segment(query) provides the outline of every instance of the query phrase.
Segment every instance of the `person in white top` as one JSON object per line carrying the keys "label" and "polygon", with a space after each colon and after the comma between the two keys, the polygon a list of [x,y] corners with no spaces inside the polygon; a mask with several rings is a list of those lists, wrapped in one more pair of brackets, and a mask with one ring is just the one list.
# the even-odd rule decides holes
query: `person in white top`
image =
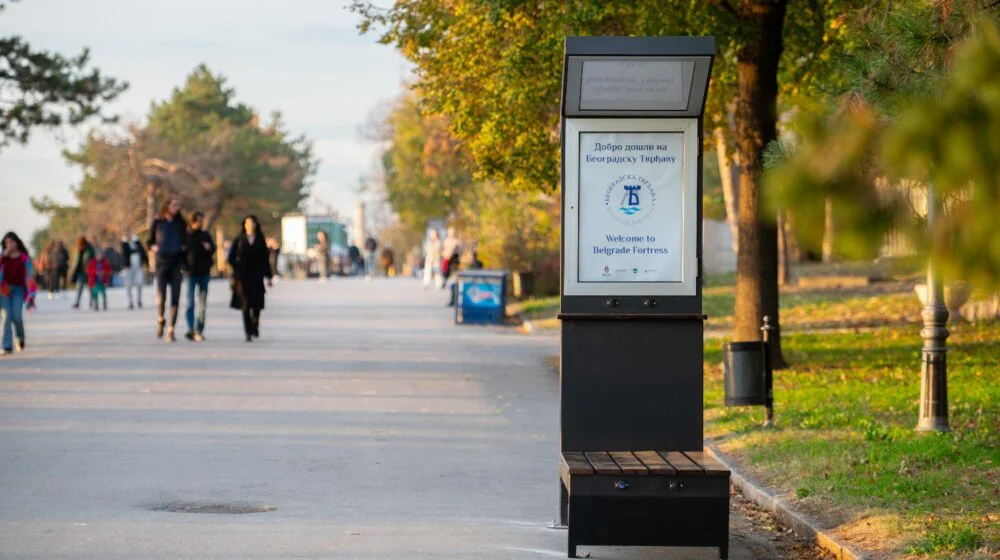
{"label": "person in white top", "polygon": [[424,257],[423,284],[427,289],[433,281],[436,287],[440,288],[443,282],[443,278],[441,273],[442,255],[442,245],[438,231],[436,229],[432,229],[426,242],[424,248],[425,259]]}
{"label": "person in white top", "polygon": [[[144,270],[148,263],[148,256],[137,235],[132,235],[130,239],[126,236],[122,238],[121,251],[123,259],[123,267],[122,274],[128,297],[130,310],[134,308],[136,303],[142,309],[142,287],[144,283]],[[133,299],[133,289],[136,293]]]}

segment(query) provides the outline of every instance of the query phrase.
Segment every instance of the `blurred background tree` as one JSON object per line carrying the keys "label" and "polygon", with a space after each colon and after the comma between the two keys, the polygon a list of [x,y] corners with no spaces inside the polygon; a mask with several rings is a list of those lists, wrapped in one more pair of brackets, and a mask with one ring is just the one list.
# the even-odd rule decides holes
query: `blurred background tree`
{"label": "blurred background tree", "polygon": [[33,200],[36,210],[50,215],[49,235],[68,239],[80,233],[99,237],[104,244],[126,232],[144,231],[166,196],[178,196],[186,210],[203,210],[208,228],[216,225],[220,234],[235,235],[243,214],[256,214],[267,231],[276,231],[279,214],[298,209],[309,194],[309,181],[318,166],[308,139],[291,136],[278,113],[262,124],[253,109],[235,101],[235,91],[227,87],[225,79],[201,65],[190,74],[184,86],[175,89],[168,100],[153,104],[146,125],[135,124],[120,132],[91,133],[77,150],[63,152],[67,161],[80,167],[83,177],[74,191],[76,205],[59,205],[47,199]]}
{"label": "blurred background tree", "polygon": [[[33,49],[28,42],[17,36],[0,37],[0,150],[14,143],[24,144],[29,140],[31,131],[37,128],[57,128],[66,124],[77,126],[93,116],[106,123],[117,121],[117,116],[102,114],[102,108],[127,89],[128,84],[104,75],[96,68],[90,67],[89,49],[76,56],[68,58],[56,53]],[[0,3],[0,13],[7,8],[6,3]]]}

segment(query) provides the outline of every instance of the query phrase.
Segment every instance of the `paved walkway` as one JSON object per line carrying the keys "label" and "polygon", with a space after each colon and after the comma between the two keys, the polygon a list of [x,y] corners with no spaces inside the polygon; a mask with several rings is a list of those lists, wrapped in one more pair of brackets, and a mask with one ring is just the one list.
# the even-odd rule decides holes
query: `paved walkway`
{"label": "paved walkway", "polygon": [[[238,313],[227,308],[227,284],[212,283],[206,343],[194,344],[181,338],[173,345],[154,339],[150,292],[145,311],[125,311],[123,292],[111,291],[111,312],[71,311],[67,300],[42,301],[38,312],[28,317],[28,352],[0,359],[0,558],[64,559],[297,558],[392,559],[517,559],[565,557],[565,532],[545,527],[557,514],[557,378],[542,362],[558,350],[554,336],[520,336],[511,329],[453,326],[441,292],[426,292],[411,280],[344,280],[327,283],[283,282],[270,291],[260,341],[244,343]],[[675,551],[580,547],[594,558],[713,559],[711,551]],[[768,537],[755,542],[748,520],[736,514],[732,558],[776,558]],[[200,508],[228,512],[258,508],[272,511],[244,515],[193,513]]]}

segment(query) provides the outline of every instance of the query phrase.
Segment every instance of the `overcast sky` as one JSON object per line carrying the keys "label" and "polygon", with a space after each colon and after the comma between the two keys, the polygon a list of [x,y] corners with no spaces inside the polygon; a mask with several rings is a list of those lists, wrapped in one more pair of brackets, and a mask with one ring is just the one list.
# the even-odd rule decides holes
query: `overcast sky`
{"label": "overcast sky", "polygon": [[[348,0],[173,0],[164,3],[141,0],[24,0],[11,4],[0,15],[0,36],[21,35],[33,46],[72,56],[89,46],[94,64],[107,74],[129,82],[131,87],[110,108],[127,122],[144,119],[152,100],[164,100],[200,62],[226,76],[241,102],[255,107],[263,117],[279,109],[294,134],[304,133],[315,142],[316,152],[322,162],[312,190],[314,198],[348,215],[356,200],[357,177],[372,170],[376,146],[364,140],[359,130],[372,110],[397,96],[409,72],[407,63],[392,48],[377,44],[373,35],[357,36],[357,16],[345,9]],[[66,165],[59,154],[64,146],[76,146],[85,128],[57,134],[36,130],[27,146],[12,146],[0,152],[0,230],[14,230],[27,237],[46,222],[30,208],[29,197],[47,195],[62,202],[73,202],[70,187],[79,182],[79,171]]]}

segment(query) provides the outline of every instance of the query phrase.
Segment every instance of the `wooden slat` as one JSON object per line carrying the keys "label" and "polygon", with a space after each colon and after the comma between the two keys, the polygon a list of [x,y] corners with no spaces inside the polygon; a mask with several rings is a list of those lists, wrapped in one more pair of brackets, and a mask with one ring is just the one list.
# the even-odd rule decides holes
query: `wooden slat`
{"label": "wooden slat", "polygon": [[685,455],[704,470],[707,476],[727,476],[731,473],[725,466],[713,457],[704,452],[684,452]]}
{"label": "wooden slat", "polygon": [[583,453],[577,452],[567,452],[561,454],[561,459],[563,463],[563,467],[570,475],[590,475],[594,474],[594,470]]}
{"label": "wooden slat", "polygon": [[612,458],[618,465],[621,469],[623,474],[628,475],[648,475],[649,471],[645,466],[633,453],[626,451],[609,452]]}
{"label": "wooden slat", "polygon": [[585,455],[597,474],[604,475],[618,475],[622,474],[621,469],[618,465],[607,452],[586,452]]}
{"label": "wooden slat", "polygon": [[677,475],[677,470],[654,451],[638,451],[633,454],[648,468],[650,474],[657,475]]}
{"label": "wooden slat", "polygon": [[677,470],[679,475],[704,475],[703,469],[684,455],[683,453],[674,451],[668,452],[660,451],[660,455]]}

